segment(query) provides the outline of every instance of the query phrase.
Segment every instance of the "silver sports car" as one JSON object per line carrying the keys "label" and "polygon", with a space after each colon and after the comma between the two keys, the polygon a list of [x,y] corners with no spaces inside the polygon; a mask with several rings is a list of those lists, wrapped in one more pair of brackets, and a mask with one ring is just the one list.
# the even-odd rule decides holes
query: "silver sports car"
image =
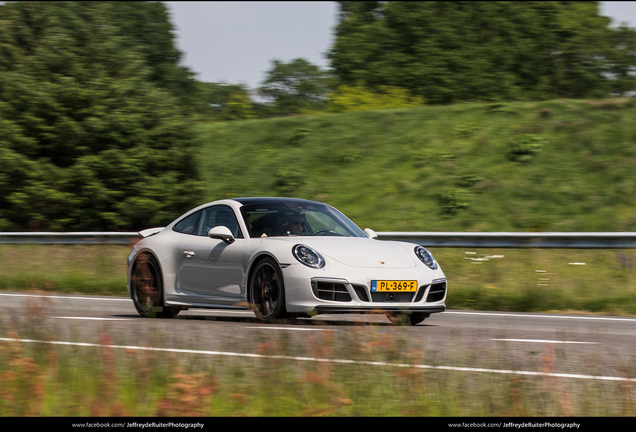
{"label": "silver sports car", "polygon": [[184,214],[166,227],[140,231],[141,238],[128,257],[128,291],[139,314],[145,317],[174,317],[181,310],[192,308],[208,308],[251,309],[259,320],[270,321],[288,316],[312,316],[318,314],[384,312],[392,322],[418,324],[432,313],[444,311],[447,287],[445,275],[432,255],[426,248],[410,243],[379,240],[371,229],[362,230],[336,209],[323,203],[292,198],[238,198],[216,201],[202,205]]}

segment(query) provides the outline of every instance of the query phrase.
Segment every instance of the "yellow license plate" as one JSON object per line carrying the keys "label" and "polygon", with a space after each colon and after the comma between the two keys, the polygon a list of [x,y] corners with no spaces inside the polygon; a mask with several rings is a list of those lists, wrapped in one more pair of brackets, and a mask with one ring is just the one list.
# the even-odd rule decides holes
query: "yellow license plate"
{"label": "yellow license plate", "polygon": [[376,280],[372,281],[371,290],[373,292],[413,292],[417,291],[417,281],[412,280],[408,281],[398,281]]}

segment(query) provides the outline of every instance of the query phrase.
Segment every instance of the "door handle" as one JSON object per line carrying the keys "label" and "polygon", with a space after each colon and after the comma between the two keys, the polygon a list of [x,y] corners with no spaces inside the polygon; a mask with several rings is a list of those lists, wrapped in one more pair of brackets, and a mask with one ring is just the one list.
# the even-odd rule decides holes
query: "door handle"
{"label": "door handle", "polygon": [[183,251],[184,256],[188,258],[195,256],[195,255],[194,251],[188,250],[184,250],[186,251]]}

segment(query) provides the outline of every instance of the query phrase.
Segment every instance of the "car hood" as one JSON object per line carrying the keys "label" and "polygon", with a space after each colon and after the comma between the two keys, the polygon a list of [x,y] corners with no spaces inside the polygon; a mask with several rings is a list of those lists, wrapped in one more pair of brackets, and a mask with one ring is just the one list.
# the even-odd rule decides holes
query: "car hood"
{"label": "car hood", "polygon": [[336,237],[287,237],[279,239],[289,243],[306,245],[314,249],[327,260],[331,259],[349,266],[367,268],[408,268],[416,266],[415,255],[399,243],[395,242],[364,238]]}

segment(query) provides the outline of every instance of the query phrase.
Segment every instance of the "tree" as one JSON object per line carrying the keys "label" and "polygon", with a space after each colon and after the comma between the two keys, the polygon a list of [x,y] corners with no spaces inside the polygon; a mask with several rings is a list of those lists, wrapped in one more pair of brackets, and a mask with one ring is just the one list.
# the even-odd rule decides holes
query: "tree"
{"label": "tree", "polygon": [[612,50],[609,55],[610,63],[608,74],[612,79],[610,81],[612,93],[623,96],[636,89],[636,30],[626,27],[620,27],[614,32],[613,37]]}
{"label": "tree", "polygon": [[174,29],[169,19],[169,14],[167,8],[163,2],[151,1],[127,1],[125,2],[111,2],[110,13],[110,21],[114,27],[115,34],[121,37],[124,45],[129,48],[135,48],[145,59],[150,69],[149,79],[159,87],[168,91],[178,100],[180,106],[184,108],[189,114],[196,114],[205,113],[207,107],[205,101],[205,87],[195,79],[195,73],[185,66],[179,64],[182,54],[176,47],[174,43]]}
{"label": "tree", "polygon": [[57,230],[103,230],[134,229],[167,222],[198,201],[200,191],[194,158],[194,137],[190,123],[184,115],[174,108],[178,103],[171,94],[152,83],[152,72],[141,53],[116,32],[111,20],[111,4],[101,2],[9,2],[0,6],[0,230],[46,229]]}
{"label": "tree", "polygon": [[255,104],[250,97],[250,91],[245,85],[241,84],[213,83],[202,83],[206,86],[207,92],[206,102],[208,102],[213,118],[223,120],[238,120],[254,118],[256,117],[254,106]]}
{"label": "tree", "polygon": [[332,86],[332,79],[330,75],[316,66],[301,58],[297,58],[287,63],[277,60],[272,60],[272,67],[267,73],[266,78],[258,90],[259,94],[269,100],[271,104],[272,115],[281,115],[299,113],[303,110],[319,110],[323,109],[327,96]]}
{"label": "tree", "polygon": [[624,72],[616,71],[616,64],[621,63],[622,71],[635,65],[634,60],[621,46],[631,46],[635,35],[623,32],[620,43],[616,39],[616,31],[609,27],[610,19],[599,15],[597,2],[542,2],[534,1],[518,2],[496,1],[492,2],[434,1],[421,2],[405,1],[373,1],[351,2],[340,2],[340,16],[336,31],[336,40],[328,55],[335,75],[345,84],[352,85],[359,81],[365,82],[372,90],[382,86],[402,87],[432,103],[448,103],[461,100],[546,99],[557,97],[602,97],[607,95],[617,74],[625,77]]}

